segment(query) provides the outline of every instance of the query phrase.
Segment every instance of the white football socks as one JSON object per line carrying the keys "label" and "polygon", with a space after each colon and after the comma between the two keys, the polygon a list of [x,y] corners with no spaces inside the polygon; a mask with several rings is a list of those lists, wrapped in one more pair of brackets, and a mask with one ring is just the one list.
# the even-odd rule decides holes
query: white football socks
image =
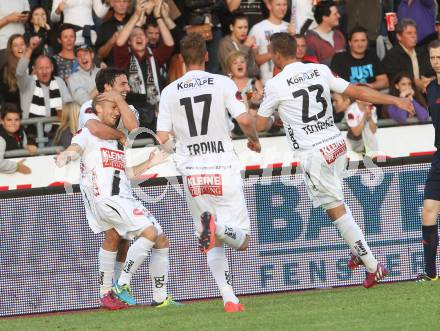
{"label": "white football socks", "polygon": [[232,286],[232,278],[229,269],[228,262],[226,256],[225,251],[223,247],[214,247],[207,252],[207,260],[210,270],[214,277],[221,294],[223,298],[224,304],[229,301],[235,303],[239,302],[238,298],[234,294]]}
{"label": "white football socks", "polygon": [[113,252],[105,250],[102,248],[100,248],[98,257],[99,263],[99,268],[100,276],[99,280],[100,284],[100,296],[102,297],[110,291],[111,289],[114,276],[114,270],[117,252]]}
{"label": "white football socks", "polygon": [[150,269],[150,274],[153,285],[153,300],[158,303],[163,302],[167,297],[167,287],[169,267],[169,248],[155,249],[154,247],[152,250],[149,269]]}
{"label": "white football socks", "polygon": [[216,235],[219,239],[223,241],[228,245],[233,248],[238,249],[241,247],[244,242],[246,238],[246,235],[240,228],[233,226],[228,225],[220,224],[216,222]]}
{"label": "white football socks", "polygon": [[114,281],[118,280],[121,274],[124,264],[124,262],[117,261],[115,262],[114,273]]}
{"label": "white football socks", "polygon": [[341,217],[334,222],[340,233],[342,237],[349,246],[351,251],[363,261],[368,272],[375,272],[377,268],[377,261],[373,255],[369,247],[361,230],[350,214],[346,213]]}
{"label": "white football socks", "polygon": [[140,237],[132,244],[127,253],[127,257],[120,277],[118,280],[118,285],[130,284],[131,279],[133,275],[137,270],[146,258],[151,250],[155,243],[143,237]]}

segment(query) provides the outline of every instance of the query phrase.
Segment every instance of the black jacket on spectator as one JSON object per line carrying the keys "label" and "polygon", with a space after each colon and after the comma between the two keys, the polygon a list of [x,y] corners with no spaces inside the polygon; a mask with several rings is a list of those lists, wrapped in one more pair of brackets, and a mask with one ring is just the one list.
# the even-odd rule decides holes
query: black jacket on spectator
{"label": "black jacket on spectator", "polygon": [[[125,19],[123,21],[119,21],[113,16],[107,21],[103,23],[100,27],[97,32],[97,39],[95,43],[95,48],[97,54],[99,48],[106,44],[109,39],[111,39],[115,32],[116,32],[126,24],[130,17],[130,15],[126,15]],[[105,63],[109,66],[114,66],[114,61],[113,50],[108,55],[103,61]]]}
{"label": "black jacket on spectator", "polygon": [[[397,43],[387,54],[384,59],[383,63],[385,70],[390,82],[393,82],[394,77],[401,72],[405,72],[409,74],[414,77],[411,59],[399,43]],[[419,70],[420,76],[430,77],[435,75],[435,74],[430,64],[429,56],[425,49],[421,48],[417,48],[416,51],[419,66]]]}
{"label": "black jacket on spectator", "polygon": [[22,149],[24,148],[23,143],[25,135],[24,131],[21,127],[18,132],[13,135],[9,135],[0,124],[0,135],[6,142],[6,147],[5,151],[15,150],[18,149]]}

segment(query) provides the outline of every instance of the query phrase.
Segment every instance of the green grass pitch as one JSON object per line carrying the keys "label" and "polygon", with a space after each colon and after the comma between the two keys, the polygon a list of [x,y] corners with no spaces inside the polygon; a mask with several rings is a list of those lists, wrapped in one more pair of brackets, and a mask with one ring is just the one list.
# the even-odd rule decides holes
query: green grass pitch
{"label": "green grass pitch", "polygon": [[361,287],[354,287],[242,297],[241,301],[245,306],[246,311],[242,313],[227,314],[222,311],[222,302],[218,300],[191,302],[182,307],[171,307],[160,309],[154,309],[150,307],[138,307],[120,311],[111,311],[97,310],[30,317],[23,317],[0,319],[0,330],[112,330],[150,330],[154,331],[183,330],[199,331],[236,330],[252,330],[337,331],[341,330],[354,331],[362,330],[435,331],[440,330],[440,282],[426,283],[403,282],[405,283],[383,284],[368,290]]}

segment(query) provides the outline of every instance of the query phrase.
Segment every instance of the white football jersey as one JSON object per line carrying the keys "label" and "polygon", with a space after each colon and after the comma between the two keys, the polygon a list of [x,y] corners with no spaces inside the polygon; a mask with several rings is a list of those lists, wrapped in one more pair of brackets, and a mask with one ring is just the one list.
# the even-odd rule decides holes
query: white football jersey
{"label": "white football jersey", "polygon": [[228,112],[235,118],[247,111],[237,87],[233,81],[227,77],[193,69],[166,87],[162,92],[157,125],[157,131],[174,132],[176,136],[176,152],[178,156],[186,157],[216,154],[233,151],[233,147],[228,120]]}
{"label": "white football jersey", "polygon": [[104,140],[92,135],[87,128],[82,128],[72,139],[72,144],[77,144],[82,148],[83,152],[81,157],[80,172],[80,185],[82,189],[89,192],[93,192],[93,196],[97,199],[117,195],[129,198],[133,197],[132,191],[130,183],[125,174],[125,155],[123,150],[118,148],[118,142],[115,140]]}
{"label": "white football jersey", "polygon": [[[81,106],[79,115],[78,124],[78,128],[80,129],[84,128],[87,121],[91,119],[99,120],[97,116],[93,111],[92,102],[92,100],[88,100]],[[137,110],[131,105],[129,105],[130,109],[133,111],[138,121],[139,119],[139,115]],[[124,129],[122,121],[120,119],[117,128],[120,130]]]}
{"label": "white football jersey", "polygon": [[334,76],[326,65],[318,64],[307,64],[296,62],[286,66],[278,75],[266,82],[264,97],[257,114],[264,117],[270,117],[274,111],[278,110],[283,123],[289,145],[295,151],[309,151],[316,150],[343,139],[341,134],[334,122],[331,98],[331,90],[342,94],[350,83]]}

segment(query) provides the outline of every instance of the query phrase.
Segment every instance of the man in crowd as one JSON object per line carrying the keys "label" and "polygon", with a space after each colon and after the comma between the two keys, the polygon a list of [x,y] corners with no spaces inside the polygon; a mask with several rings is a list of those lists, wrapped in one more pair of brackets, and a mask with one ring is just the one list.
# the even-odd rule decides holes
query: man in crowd
{"label": "man in crowd", "polygon": [[113,9],[113,16],[108,20],[103,23],[100,27],[97,32],[97,39],[95,45],[97,52],[98,59],[104,62],[109,66],[113,66],[114,62],[113,51],[113,47],[115,46],[117,38],[118,38],[119,32],[128,21],[129,17],[127,14],[131,1],[132,0],[111,0],[110,5]]}
{"label": "man in crowd", "polygon": [[402,19],[396,26],[396,35],[398,42],[387,54],[383,61],[383,64],[391,85],[397,73],[405,72],[410,74],[415,80],[417,87],[424,92],[427,86],[433,78],[434,74],[429,64],[429,59],[427,53],[422,49],[416,49],[417,41],[417,30],[415,21],[408,19]]}
{"label": "man in crowd", "polygon": [[[228,111],[235,118],[244,133],[248,138],[248,147],[252,150],[259,152],[261,148],[255,129],[254,123],[239,95],[237,88],[233,81],[225,76],[211,74],[204,71],[208,55],[205,41],[197,34],[191,33],[182,39],[180,46],[181,54],[188,70],[185,75],[165,88],[160,103],[157,135],[160,143],[166,145],[170,139],[170,135],[172,131],[177,140],[174,160],[183,177],[185,192],[196,230],[199,235],[199,248],[206,254],[209,267],[223,298],[225,312],[239,312],[244,310],[232,288],[232,281],[224,246],[225,244],[237,250],[246,250],[250,239],[250,222],[244,197],[238,159],[233,149],[228,119],[224,112]],[[191,83],[196,81],[206,83],[198,85]]]}
{"label": "man in crowd", "polygon": [[[17,84],[19,88],[21,105],[23,112],[23,118],[26,119],[30,117],[45,117],[56,116],[58,111],[61,111],[64,104],[73,101],[69,91],[63,79],[54,75],[54,67],[51,59],[47,55],[42,55],[36,58],[33,68],[34,75],[28,74],[28,69],[33,50],[38,46],[41,41],[39,37],[32,37],[26,50],[18,62],[16,72]],[[36,131],[34,125],[28,128],[28,133],[35,138]],[[49,133],[52,128],[46,125],[45,132]]]}
{"label": "man in crowd", "polygon": [[[296,43],[294,38],[286,33],[277,33],[271,37],[271,55],[275,65],[283,71],[266,83],[264,99],[259,109],[256,122],[257,130],[264,131],[273,120],[271,116],[277,109],[283,122],[288,140],[292,150],[300,161],[307,190],[315,208],[322,207],[334,223],[345,242],[349,245],[352,255],[348,263],[350,270],[364,264],[368,272],[362,286],[369,289],[389,273],[388,269],[376,260],[344,200],[342,188],[342,179],[346,168],[347,156],[344,138],[334,123],[331,102],[331,90],[344,94],[351,98],[377,103],[395,104],[409,112],[415,112],[411,101],[383,94],[367,87],[353,85],[346,81],[333,75],[327,66],[319,64],[304,64],[296,61]],[[303,79],[294,80],[295,76]]]}
{"label": "man in crowd", "polygon": [[161,2],[156,3],[153,13],[160,30],[163,43],[152,50],[148,47],[145,32],[141,27],[136,26],[145,10],[145,3],[141,1],[137,4],[135,11],[130,19],[121,31],[118,37],[114,51],[115,61],[115,66],[128,71],[128,78],[131,91],[127,97],[128,102],[138,110],[140,126],[156,131],[156,114],[160,96],[159,73],[159,69],[164,62],[170,57],[174,48],[174,41],[164,19],[161,15]]}
{"label": "man in crowd", "polygon": [[389,84],[388,79],[384,68],[376,54],[368,50],[368,43],[367,30],[361,27],[356,27],[348,34],[349,51],[345,51],[334,55],[330,67],[332,71],[342,78],[352,83],[363,83],[377,90],[381,90],[387,88]]}
{"label": "man in crowd", "polygon": [[270,35],[277,32],[287,31],[289,24],[283,20],[283,19],[287,12],[287,0],[268,0],[266,4],[269,11],[269,17],[253,26],[249,34],[252,37],[256,39],[255,60],[260,69],[261,79],[263,83],[273,77],[273,64],[271,60],[268,48]]}
{"label": "man in crowd", "polygon": [[314,8],[314,17],[318,25],[316,28],[307,32],[306,37],[308,51],[308,55],[314,56],[318,59],[319,63],[329,65],[335,53],[344,51],[346,46],[344,35],[335,27],[339,26],[339,21],[340,17],[337,6],[334,1],[322,1]]}
{"label": "man in crowd", "polygon": [[95,79],[99,69],[95,66],[94,61],[95,55],[93,50],[94,49],[87,45],[82,45],[76,49],[76,54],[77,60],[79,67],[77,71],[71,75],[68,79],[68,86],[74,100],[76,102],[81,105],[87,101],[94,98],[98,94],[96,87]]}

